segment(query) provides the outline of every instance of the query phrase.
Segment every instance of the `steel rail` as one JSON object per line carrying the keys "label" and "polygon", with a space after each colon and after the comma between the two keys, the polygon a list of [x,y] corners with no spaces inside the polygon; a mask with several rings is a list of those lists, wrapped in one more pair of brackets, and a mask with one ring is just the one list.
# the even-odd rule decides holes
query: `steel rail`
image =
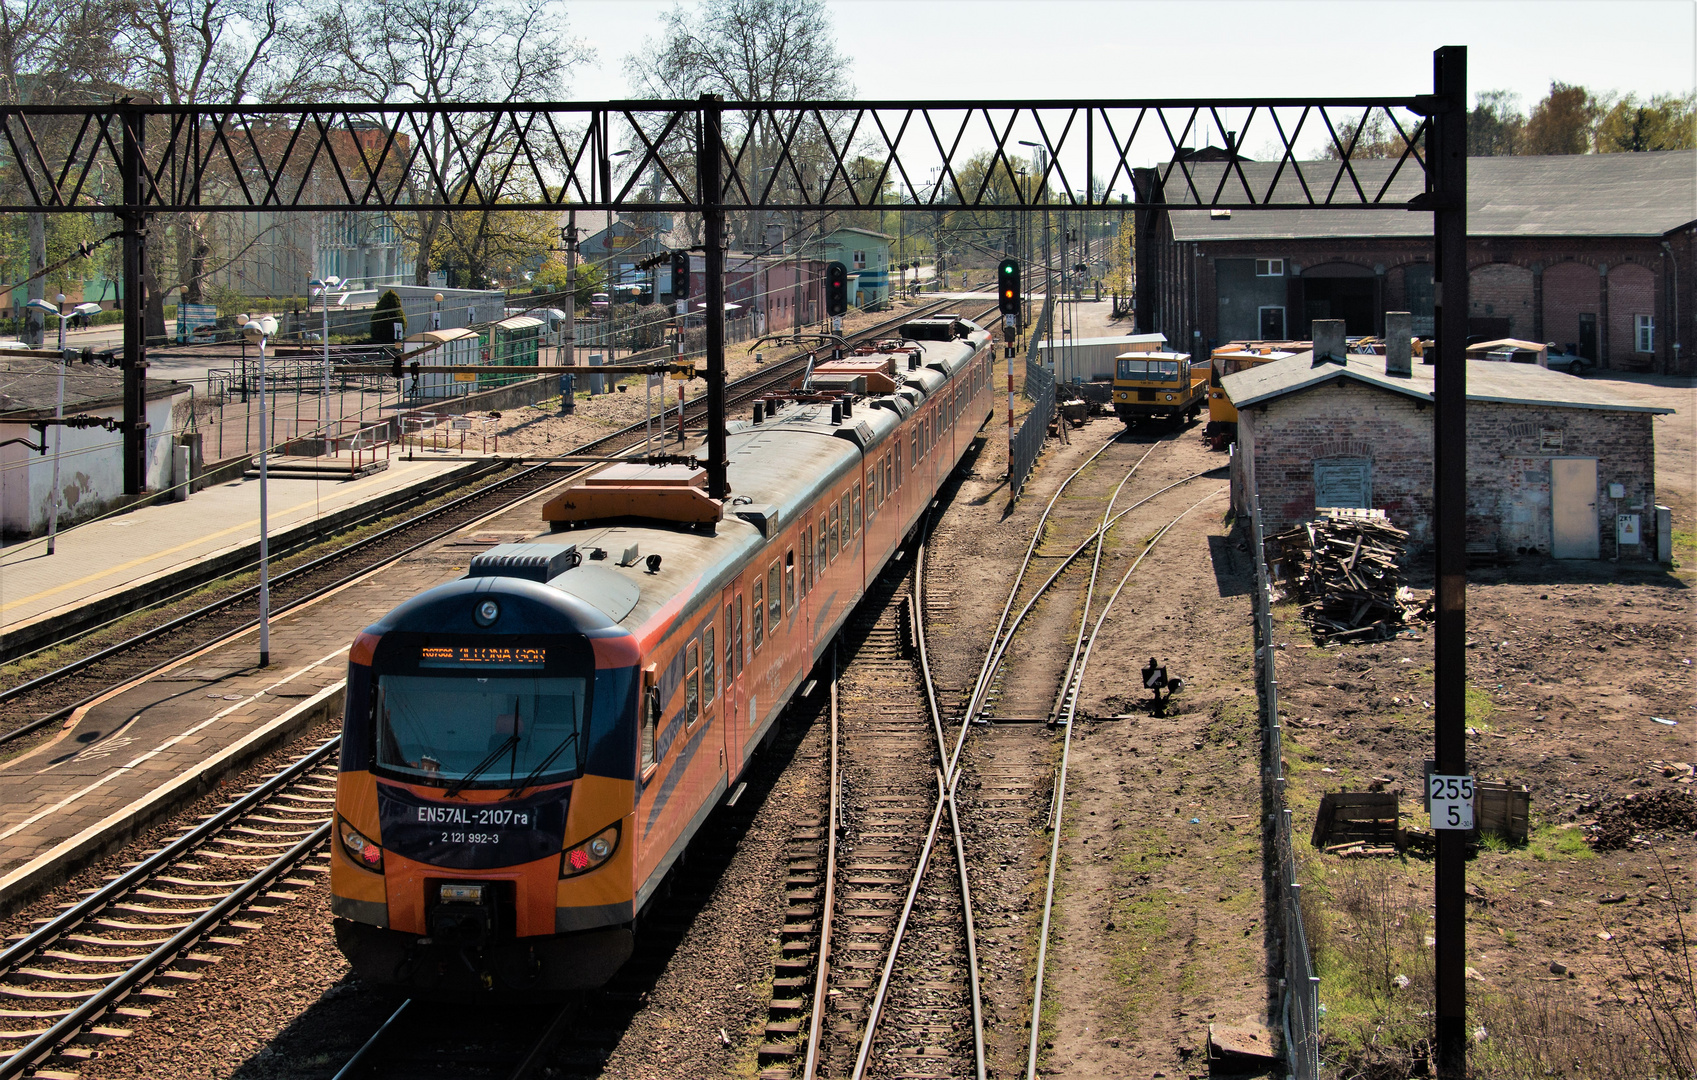
{"label": "steel rail", "polygon": [[131,994],[158,971],[177,961],[180,955],[244,905],[254,895],[266,889],[331,838],[331,823],[327,821],[252,877],[210,906],[207,910],[56,1023],[22,1049],[0,1062],[0,1080],[6,1080],[29,1072],[64,1043],[72,1039]]}
{"label": "steel rail", "polygon": [[41,949],[48,942],[62,935],[100,911],[120,895],[209,840],[227,825],[267,800],[275,793],[315,767],[340,744],[341,736],[336,735],[252,789],[244,795],[120,875],[0,953],[0,971],[11,968]]}
{"label": "steel rail", "polygon": [[[64,678],[93,664],[256,596],[259,588],[255,585],[236,592],[132,637],[0,692],[0,704]],[[367,537],[361,538],[324,555],[271,577],[270,584],[272,588],[318,569],[326,564],[355,553],[457,508],[545,469],[558,467],[544,462],[416,515]],[[288,610],[302,602],[303,597],[273,609],[273,615]],[[253,562],[222,576],[227,578],[253,569],[258,564]],[[18,736],[22,728],[0,735],[0,745]],[[83,704],[79,702],[45,718],[51,719]],[[191,593],[207,586],[203,584],[186,591]],[[449,533],[440,533],[430,539],[439,539]],[[205,644],[214,644],[225,637],[220,637]],[[232,633],[254,624],[249,622]],[[408,548],[400,554],[410,553],[415,548]],[[178,597],[173,597],[159,603],[167,603]],[[102,627],[96,627],[86,632],[91,633]],[[180,657],[173,657],[167,664]]]}
{"label": "steel rail", "polygon": [[938,787],[938,794],[929,825],[928,842],[922,845],[919,852],[919,860],[908,888],[890,947],[887,951],[878,986],[870,1007],[852,1076],[853,1080],[863,1080],[869,1063],[873,1043],[902,939],[909,921],[926,871],[946,800],[947,787],[942,773],[939,769],[935,774]]}
{"label": "steel rail", "polygon": [[[1120,431],[1093,453],[1061,483],[1047,504],[1032,532],[1032,537],[991,638],[991,649],[1000,640],[1019,589],[1042,536],[1043,529],[1056,504],[1069,485],[1102,454],[1119,442],[1124,432]],[[983,691],[987,688],[992,670],[990,654],[987,650],[985,662],[974,685],[974,690],[968,704],[967,715],[972,715]]]}
{"label": "steel rail", "polygon": [[[15,656],[4,662],[4,666],[14,666],[62,645],[73,638],[88,636],[108,628],[125,619],[175,603],[217,582],[259,568],[255,559],[206,582],[190,586],[164,597],[132,609],[105,621]],[[320,537],[303,540],[280,551],[274,547],[271,557],[273,561],[323,542],[331,537]],[[338,531],[344,532],[353,530],[398,511],[378,509],[349,522]],[[98,653],[66,665],[43,677],[68,674],[99,659],[105,653]],[[228,602],[252,594],[253,590],[244,590],[195,611],[186,617],[192,619],[212,610],[220,603]],[[0,691],[0,704],[34,685],[34,680]],[[287,579],[298,571],[312,564],[304,564],[271,576],[272,586]],[[491,464],[504,465],[524,459],[490,459]],[[351,545],[331,554],[343,554],[356,549]],[[471,494],[481,494],[497,486],[492,484]],[[493,469],[468,479],[475,480],[499,469]],[[423,497],[430,498],[441,493],[439,490]],[[415,522],[422,519],[423,514],[408,520]],[[0,745],[8,738],[10,734],[0,737]],[[549,462],[560,461],[550,457]]]}
{"label": "steel rail", "polygon": [[[940,830],[942,810],[948,808],[954,828],[954,843],[963,892],[963,906],[968,926],[969,959],[974,987],[973,1000],[976,1060],[979,1078],[983,1080],[985,1066],[982,1039],[981,1000],[977,991],[976,945],[971,916],[969,883],[967,878],[963,843],[958,828],[958,813],[954,798],[960,776],[959,761],[974,714],[971,710],[963,717],[953,754],[947,754],[928,665],[922,668],[939,747],[944,764],[939,773],[939,790],[926,838],[920,849],[920,855],[869,1011],[853,1075],[854,1080],[863,1080],[882,1013],[882,1008],[915,900]],[[1048,578],[1021,612],[996,652],[997,662],[1016,629],[1030,609],[1075,558],[1093,544],[1097,545],[1099,565],[1100,542],[1110,527],[1127,513],[1163,492],[1204,474],[1199,473],[1164,488],[1110,519],[1113,499],[1104,512],[1104,521]],[[1150,446],[1122,479],[1114,494],[1115,498],[1147,458],[1164,439]],[[1105,444],[1067,479],[1068,484],[1092,461],[1117,441],[1117,434],[1115,440]],[[1027,554],[1027,564],[1043,529],[1041,522],[1033,531],[1034,541]],[[923,622],[915,604],[916,638],[921,638]],[[916,579],[922,581],[923,545],[916,566]],[[1088,606],[1081,618],[1080,634],[1088,618]],[[1052,499],[1043,516],[1045,520],[1054,503]],[[1015,594],[1010,594],[1010,608]]]}
{"label": "steel rail", "polygon": [[[79,671],[179,629],[196,620],[227,609],[258,594],[257,584],[48,672],[0,692],[0,704],[59,681]],[[272,578],[272,587],[384,540],[500,488],[509,486],[540,471],[559,467],[550,459],[354,542]],[[783,381],[805,353],[780,361],[767,371],[750,374],[730,385],[740,391],[734,400],[739,402],[763,392]],[[108,687],[0,734],[0,748],[63,718],[107,692]],[[199,651],[229,640],[258,624],[255,618],[169,658],[128,679],[144,678]],[[374,569],[367,566],[312,593],[272,609],[274,616],[309,602]],[[935,302],[919,312],[903,314],[856,333],[849,340],[860,341],[883,332],[890,326],[955,302],[947,299]],[[633,436],[647,427],[645,422],[632,424],[586,444],[565,456],[579,456],[591,449]],[[465,527],[463,523],[410,546],[384,560],[390,563]],[[698,418],[705,408],[705,394],[685,403],[686,419],[692,409]],[[588,468],[572,469],[557,482],[569,482]],[[517,501],[537,495],[538,491],[528,491]],[[225,577],[250,570],[247,566]]]}
{"label": "steel rail", "polygon": [[[1051,849],[1048,865],[1031,1011],[1026,1080],[1037,1080],[1037,1054],[1042,1039],[1041,1026],[1042,991],[1046,972],[1047,950],[1062,835],[1061,827],[1074,719],[1078,697],[1075,693],[1069,703],[1063,750],[1056,778],[1056,791],[1051,823]],[[1084,650],[1078,668],[1080,681],[1102,626],[1131,575],[1166,533],[1197,508],[1228,489],[1223,486],[1208,494],[1177,515],[1152,537],[1124,574],[1106,602],[1087,640],[1081,635]]]}
{"label": "steel rail", "polygon": [[376,1031],[358,1048],[354,1054],[334,1075],[333,1080],[351,1080],[356,1071],[375,1050],[391,1029],[408,1010],[415,1004],[414,999],[409,998],[404,1000]]}
{"label": "steel rail", "polygon": [[[951,783],[946,790],[951,833],[956,856],[956,868],[960,886],[968,957],[971,1007],[973,1019],[974,1053],[976,1080],[986,1080],[987,1061],[984,1043],[981,980],[975,929],[975,916],[971,898],[969,877],[958,810]],[[912,603],[914,635],[926,693],[927,704],[940,756],[946,747],[942,724],[942,716],[928,659],[924,611],[924,578],[928,544],[922,541],[916,555]]]}
{"label": "steel rail", "polygon": [[834,923],[834,887],[840,814],[840,781],[838,753],[839,712],[838,653],[833,642],[832,661],[832,676],[829,689],[829,716],[830,720],[828,822],[824,893],[821,910],[821,933],[809,1030],[807,1055],[804,1061],[803,1080],[815,1080],[819,1060],[828,985],[831,941]]}

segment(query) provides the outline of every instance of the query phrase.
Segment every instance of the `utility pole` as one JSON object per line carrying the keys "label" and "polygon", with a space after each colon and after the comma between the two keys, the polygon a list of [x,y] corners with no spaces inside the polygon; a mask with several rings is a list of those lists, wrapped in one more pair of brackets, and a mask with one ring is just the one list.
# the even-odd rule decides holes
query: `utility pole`
{"label": "utility pole", "polygon": [[1437,359],[1435,373],[1433,424],[1437,588],[1434,653],[1434,767],[1428,790],[1436,842],[1435,877],[1435,983],[1437,1070],[1440,1080],[1461,1080],[1466,1074],[1466,844],[1472,821],[1472,781],[1466,760],[1465,693],[1466,677],[1465,620],[1467,487],[1466,463],[1466,339],[1469,304],[1466,245],[1466,47],[1449,45],[1435,52],[1432,125],[1427,147],[1433,182],[1429,200],[1434,220]]}
{"label": "utility pole", "polygon": [[123,466],[125,494],[136,495],[146,490],[147,426],[145,407],[146,350],[143,296],[145,253],[145,217],[141,209],[144,203],[143,114],[140,106],[119,106],[122,119],[121,172],[124,208],[120,215],[124,280],[123,311]]}
{"label": "utility pole", "polygon": [[560,347],[560,362],[562,366],[575,366],[575,273],[577,258],[577,230],[575,224],[575,209],[568,210],[568,224],[562,236],[567,262],[567,284],[565,302],[565,320]]}
{"label": "utility pole", "polygon": [[[698,141],[698,172],[704,219],[705,245],[705,325],[708,449],[708,497],[723,500],[730,498],[727,471],[724,333],[725,335],[724,245],[725,214],[722,205],[722,95],[702,94],[701,132]],[[680,404],[680,430],[683,424]]]}

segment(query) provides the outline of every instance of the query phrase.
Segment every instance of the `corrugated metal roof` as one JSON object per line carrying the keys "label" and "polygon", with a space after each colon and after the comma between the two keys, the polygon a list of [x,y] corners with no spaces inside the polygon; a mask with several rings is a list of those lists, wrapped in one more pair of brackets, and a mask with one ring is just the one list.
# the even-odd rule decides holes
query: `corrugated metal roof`
{"label": "corrugated metal roof", "polygon": [[1036,344],[1039,351],[1051,348],[1062,348],[1109,345],[1145,344],[1149,343],[1164,344],[1167,340],[1163,333],[1149,333],[1106,337],[1074,339],[1068,342],[1041,340]]}
{"label": "corrugated metal roof", "polygon": [[[1371,386],[1431,402],[1435,366],[1416,363],[1411,377],[1386,376],[1384,356],[1350,354],[1344,366],[1332,361],[1314,365],[1311,350],[1223,377],[1222,385],[1233,405],[1239,409],[1322,385],[1341,378],[1351,378]],[[1616,396],[1589,380],[1534,365],[1468,360],[1467,366],[1467,400],[1473,401],[1671,415],[1677,410],[1640,404]]]}
{"label": "corrugated metal roof", "polygon": [[[1468,235],[1474,236],[1660,236],[1697,219],[1697,149],[1663,152],[1470,158],[1468,164]],[[1354,182],[1332,161],[1302,162],[1302,181],[1287,164],[1281,173],[1277,162],[1195,163],[1190,166],[1196,192],[1205,200],[1249,201],[1278,204],[1307,202],[1303,180],[1315,200],[1356,201],[1355,181],[1371,199],[1390,178],[1385,199],[1404,202],[1420,192],[1424,183],[1420,169],[1410,160],[1391,178],[1396,158],[1353,161]],[[1207,210],[1174,210],[1170,214],[1175,238],[1185,243],[1219,240],[1431,236],[1430,214],[1392,209],[1304,209],[1235,211],[1228,218]],[[1174,205],[1198,201],[1176,168],[1165,183],[1165,200]]]}

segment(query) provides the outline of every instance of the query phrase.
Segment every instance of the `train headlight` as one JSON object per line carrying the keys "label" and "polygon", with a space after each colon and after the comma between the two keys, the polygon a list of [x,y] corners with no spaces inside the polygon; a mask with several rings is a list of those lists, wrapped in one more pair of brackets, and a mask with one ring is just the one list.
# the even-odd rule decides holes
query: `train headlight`
{"label": "train headlight", "polygon": [[374,872],[382,873],[383,851],[379,845],[364,836],[344,820],[339,819],[339,827],[338,831],[345,855],[356,865]]}
{"label": "train headlight", "polygon": [[500,608],[497,602],[492,599],[486,599],[478,603],[474,611],[474,620],[479,627],[489,627],[496,622],[500,614]]}
{"label": "train headlight", "polygon": [[592,871],[607,861],[616,850],[620,839],[621,825],[615,823],[586,841],[566,850],[562,855],[560,878],[568,878]]}
{"label": "train headlight", "polygon": [[1172,401],[1175,397],[1171,394],[1165,395],[1165,400]]}

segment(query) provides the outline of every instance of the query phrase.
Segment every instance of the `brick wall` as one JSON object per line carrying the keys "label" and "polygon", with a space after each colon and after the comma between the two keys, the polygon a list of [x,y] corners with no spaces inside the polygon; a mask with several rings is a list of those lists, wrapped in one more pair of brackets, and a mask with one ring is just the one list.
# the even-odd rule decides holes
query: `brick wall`
{"label": "brick wall", "polygon": [[1509,337],[1532,339],[1534,324],[1533,297],[1533,274],[1530,269],[1507,263],[1493,263],[1477,267],[1470,274],[1469,293],[1470,313],[1472,317],[1509,319]]}
{"label": "brick wall", "polygon": [[[1314,463],[1329,458],[1366,458],[1371,464],[1373,501],[1397,527],[1408,531],[1416,553],[1432,543],[1433,486],[1430,406],[1418,400],[1344,379],[1247,409],[1244,427],[1252,429],[1247,446],[1268,534],[1314,516]],[[1605,497],[1610,483],[1622,483],[1627,492],[1618,509],[1628,513],[1633,503],[1654,507],[1654,453],[1650,414],[1583,409],[1470,402],[1468,413],[1468,542],[1489,545],[1506,554],[1548,554],[1551,542],[1550,459],[1557,456],[1598,458],[1598,516],[1603,555],[1612,556],[1616,505]],[[1654,556],[1654,510],[1641,509],[1642,556]]]}
{"label": "brick wall", "polygon": [[[1635,315],[1654,315],[1656,308],[1656,276],[1646,267],[1635,264],[1622,264],[1610,268],[1608,278],[1609,302],[1609,334],[1611,367],[1631,367],[1647,363],[1652,356],[1638,353],[1636,347]],[[1659,335],[1666,323],[1658,319],[1657,331]]]}
{"label": "brick wall", "polygon": [[[1579,313],[1600,314],[1601,280],[1594,265],[1578,262],[1561,262],[1547,268],[1543,274],[1544,340],[1556,342],[1560,349],[1579,342]],[[1599,325],[1599,349],[1601,332]]]}
{"label": "brick wall", "polygon": [[[1578,313],[1597,314],[1599,359],[1604,366],[1676,374],[1697,374],[1697,259],[1697,227],[1670,233],[1671,257],[1663,254],[1660,237],[1469,237],[1470,290],[1483,289],[1470,305],[1470,314],[1484,318],[1487,303],[1495,309],[1491,317],[1510,317],[1514,335],[1536,341],[1578,342]],[[1284,258],[1289,272],[1330,263],[1351,263],[1381,275],[1384,310],[1412,310],[1405,278],[1414,266],[1433,257],[1430,238],[1416,237],[1223,240],[1195,244],[1174,242],[1166,215],[1145,211],[1139,238],[1139,305],[1147,296],[1153,322],[1175,342],[1189,340],[1192,327],[1200,329],[1205,342],[1221,343],[1214,259]],[[1621,337],[1622,318],[1642,312],[1643,273],[1648,271],[1658,339],[1653,358],[1632,351],[1632,340]],[[1304,280],[1298,275],[1290,283],[1292,324],[1298,323]],[[1677,305],[1681,350],[1675,355],[1672,329]],[[1676,260],[1679,292],[1676,305],[1673,279]]]}

